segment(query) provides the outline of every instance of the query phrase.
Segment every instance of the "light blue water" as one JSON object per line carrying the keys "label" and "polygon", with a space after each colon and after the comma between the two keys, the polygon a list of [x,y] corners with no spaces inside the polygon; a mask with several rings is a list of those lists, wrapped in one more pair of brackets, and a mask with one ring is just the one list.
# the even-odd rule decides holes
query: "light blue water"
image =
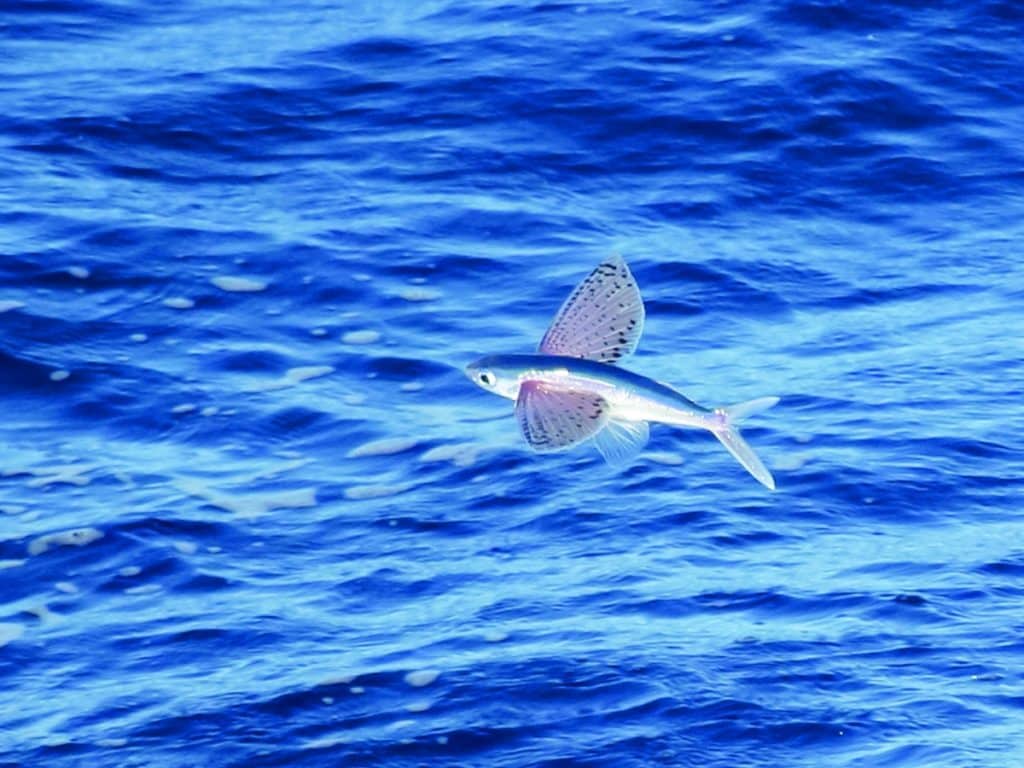
{"label": "light blue water", "polygon": [[[1016,3],[665,3],[241,3],[228,6],[23,0],[0,4],[0,766],[120,766],[1012,766],[1024,761],[1024,523],[1021,516],[1024,293],[1024,15]],[[642,460],[618,473],[588,449],[541,457],[525,448],[508,403],[473,387],[460,368],[481,354],[532,351],[565,294],[610,251],[625,255],[647,300],[646,334],[628,366],[712,407],[772,394],[783,400],[744,431],[779,483],[774,494],[760,487],[709,435],[656,426]]]}

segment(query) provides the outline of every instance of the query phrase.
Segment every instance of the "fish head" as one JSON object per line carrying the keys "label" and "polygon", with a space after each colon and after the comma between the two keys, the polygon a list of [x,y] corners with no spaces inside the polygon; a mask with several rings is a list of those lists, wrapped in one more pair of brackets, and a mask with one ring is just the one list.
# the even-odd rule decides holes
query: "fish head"
{"label": "fish head", "polygon": [[517,397],[520,384],[521,367],[515,365],[502,360],[499,356],[489,356],[478,359],[466,366],[464,370],[467,377],[481,388],[512,400]]}

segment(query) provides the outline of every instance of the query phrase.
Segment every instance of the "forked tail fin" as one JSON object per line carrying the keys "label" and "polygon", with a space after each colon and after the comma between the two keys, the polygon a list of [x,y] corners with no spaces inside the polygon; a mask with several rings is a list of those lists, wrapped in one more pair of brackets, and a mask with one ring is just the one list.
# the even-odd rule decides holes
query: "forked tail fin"
{"label": "forked tail fin", "polygon": [[716,410],[716,414],[720,416],[721,424],[711,430],[732,455],[760,482],[771,490],[776,489],[773,477],[741,435],[737,425],[747,417],[772,407],[779,401],[779,397],[764,397]]}

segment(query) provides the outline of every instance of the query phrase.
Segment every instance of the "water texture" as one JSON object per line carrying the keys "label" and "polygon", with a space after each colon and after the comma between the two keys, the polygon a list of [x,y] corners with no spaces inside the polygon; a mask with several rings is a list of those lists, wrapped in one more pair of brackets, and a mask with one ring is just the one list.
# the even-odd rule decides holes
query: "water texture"
{"label": "water texture", "polygon": [[[231,3],[9,0],[0,6],[0,766],[843,766],[1008,766],[1024,764],[1024,437],[1024,9],[1016,2],[460,2]],[[648,301],[646,334],[628,366],[710,406],[777,394],[783,399],[744,432],[777,478],[776,493],[761,488],[709,435],[657,426],[641,460],[613,472],[592,449],[538,457],[521,440],[509,405],[465,380],[461,368],[480,354],[532,351],[564,296],[610,252],[626,256]]]}

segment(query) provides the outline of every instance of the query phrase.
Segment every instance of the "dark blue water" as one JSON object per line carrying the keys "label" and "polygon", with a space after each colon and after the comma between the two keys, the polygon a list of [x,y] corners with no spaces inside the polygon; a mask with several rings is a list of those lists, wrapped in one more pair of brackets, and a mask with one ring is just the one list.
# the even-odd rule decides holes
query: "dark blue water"
{"label": "dark blue water", "polygon": [[[0,765],[63,766],[993,766],[1024,765],[1024,246],[1024,11],[1018,2],[498,2],[178,3],[5,0],[0,8]],[[649,450],[626,471],[611,471],[591,449],[538,457],[522,443],[509,403],[472,386],[460,368],[480,354],[531,351],[571,287],[612,251],[626,256],[648,301],[646,334],[629,366],[711,406],[778,394],[782,403],[752,421],[746,435],[776,476],[778,491],[765,491],[707,434],[654,426]]]}

